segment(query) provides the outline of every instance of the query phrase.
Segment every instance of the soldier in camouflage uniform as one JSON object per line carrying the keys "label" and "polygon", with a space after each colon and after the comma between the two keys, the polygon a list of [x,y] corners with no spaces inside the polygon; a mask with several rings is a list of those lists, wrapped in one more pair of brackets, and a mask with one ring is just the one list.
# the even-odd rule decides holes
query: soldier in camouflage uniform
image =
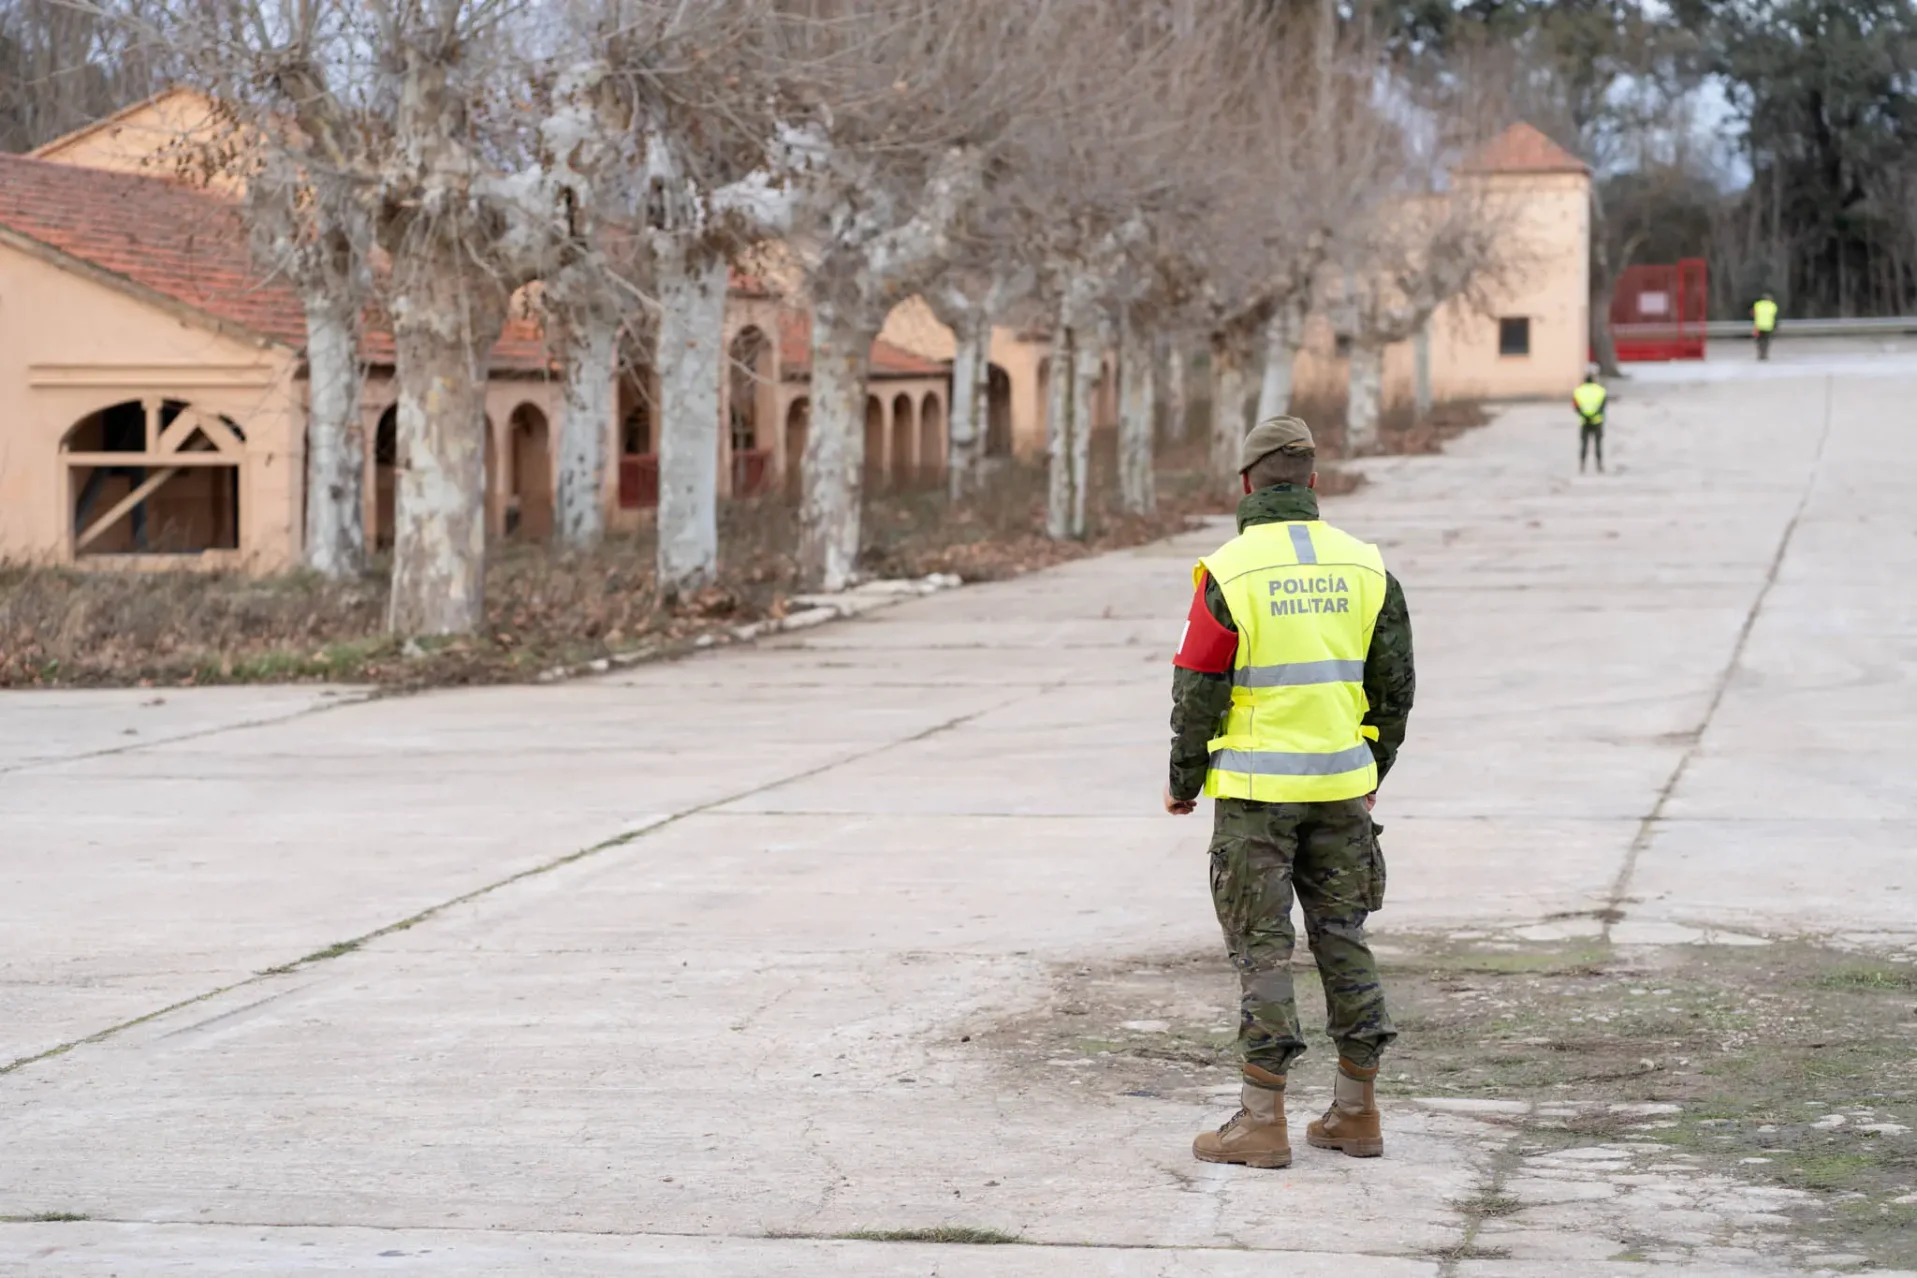
{"label": "soldier in camouflage uniform", "polygon": [[[1382,1052],[1395,1037],[1363,923],[1383,903],[1384,867],[1369,809],[1403,739],[1415,685],[1410,621],[1402,590],[1372,548],[1318,521],[1314,444],[1303,421],[1279,417],[1258,424],[1241,452],[1246,493],[1237,514],[1240,537],[1203,565],[1174,674],[1173,738],[1166,806],[1174,815],[1190,813],[1201,790],[1217,796],[1210,873],[1215,907],[1241,986],[1242,1109],[1222,1129],[1199,1136],[1193,1151],[1201,1160],[1280,1168],[1291,1162],[1282,1100],[1287,1071],[1305,1049],[1294,1001],[1292,898],[1296,891],[1327,1001],[1327,1029],[1340,1055],[1333,1105],[1308,1131],[1309,1143],[1362,1157],[1383,1152],[1372,1085]],[[1316,688],[1320,732],[1345,748],[1298,765],[1299,754],[1240,752],[1247,741],[1229,734],[1235,704],[1247,708],[1240,725],[1267,709],[1259,736],[1287,731],[1269,721],[1271,708],[1306,705],[1294,695],[1255,704],[1252,688],[1352,680],[1360,661],[1309,661],[1259,667],[1242,652],[1297,644],[1302,627],[1308,656],[1322,629],[1362,662],[1361,687]],[[1265,566],[1226,575],[1252,579],[1235,612],[1226,587],[1208,570],[1217,562]],[[1370,594],[1369,628],[1351,620],[1344,601],[1354,585]],[[1264,801],[1224,795],[1235,788],[1268,795],[1288,789],[1314,794],[1314,801]],[[1287,592],[1292,585],[1333,592],[1317,602]],[[1246,538],[1247,529],[1282,524],[1288,540],[1275,529]],[[1317,773],[1309,777],[1257,775],[1272,772]]]}

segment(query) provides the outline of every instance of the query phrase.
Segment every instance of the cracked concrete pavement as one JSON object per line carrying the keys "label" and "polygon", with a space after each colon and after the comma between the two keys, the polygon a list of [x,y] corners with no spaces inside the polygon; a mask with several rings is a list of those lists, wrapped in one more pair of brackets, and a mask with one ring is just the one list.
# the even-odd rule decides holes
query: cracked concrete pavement
{"label": "cracked concrete pavement", "polygon": [[[1276,1174],[1193,1164],[1189,1136],[1225,1116],[1229,1078],[1212,1104],[1101,1092],[1096,1074],[1021,1080],[968,1039],[971,1029],[1044,1002],[1058,964],[1190,952],[1217,942],[1205,885],[1203,821],[1160,815],[1168,667],[1195,557],[1218,529],[1000,584],[969,588],[757,645],[574,683],[376,699],[320,688],[0,693],[0,1217],[67,1212],[90,1220],[0,1223],[0,1273],[561,1272],[1071,1274],[1349,1273],[1354,1246],[1377,1276],[1807,1272],[1854,1263],[1792,1245],[1775,1197],[1635,1145],[1535,1153],[1470,1104],[1394,1101],[1384,1161],[1310,1152]],[[1917,946],[1914,597],[1898,585],[1917,559],[1910,410],[1917,360],[1886,354],[1869,369],[1780,362],[1757,381],[1663,373],[1621,388],[1610,428],[1611,475],[1576,477],[1568,409],[1520,405],[1438,457],[1371,460],[1369,487],[1328,505],[1331,519],[1382,543],[1413,604],[1422,678],[1409,746],[1383,797],[1393,883],[1376,932],[1464,929],[1538,939],[1605,934],[1616,945],[1745,942],[1802,933],[1889,951]],[[1025,1241],[995,1248],[850,1240],[835,1234],[984,1227]],[[1520,1204],[1473,1235],[1505,1256],[1471,1259],[1464,1205],[1491,1185]],[[1327,1050],[1300,1067],[1294,1123],[1329,1076]],[[1635,1260],[1611,1259],[1647,1227],[1665,1241]]]}

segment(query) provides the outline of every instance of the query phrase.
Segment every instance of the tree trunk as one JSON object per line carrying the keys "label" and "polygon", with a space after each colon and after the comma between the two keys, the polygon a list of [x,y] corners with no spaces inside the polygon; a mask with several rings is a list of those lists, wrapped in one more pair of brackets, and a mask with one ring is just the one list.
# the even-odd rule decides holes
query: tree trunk
{"label": "tree trunk", "polygon": [[1072,420],[1075,427],[1070,450],[1072,485],[1070,523],[1070,536],[1082,540],[1087,534],[1087,513],[1091,439],[1096,422],[1097,393],[1103,367],[1103,355],[1107,344],[1098,340],[1091,324],[1075,329],[1075,348],[1073,364],[1073,397]]}
{"label": "tree trunk", "polygon": [[958,331],[952,375],[952,399],[948,425],[948,492],[952,501],[960,500],[975,488],[989,422],[989,371],[991,320],[982,308],[967,316]]}
{"label": "tree trunk", "polygon": [[1144,516],[1155,511],[1154,438],[1154,347],[1127,326],[1119,353],[1120,391],[1118,452],[1122,503],[1126,512]]}
{"label": "tree trunk", "polygon": [[676,252],[662,255],[657,280],[661,309],[657,349],[659,389],[658,444],[657,577],[662,597],[679,597],[710,582],[718,570],[717,499],[720,405],[727,271],[724,259],[685,262]]}
{"label": "tree trunk", "polygon": [[1375,449],[1379,441],[1379,418],[1383,375],[1384,349],[1374,344],[1354,341],[1350,353],[1347,417],[1347,453],[1355,457]]}
{"label": "tree trunk", "polygon": [[1427,319],[1414,334],[1414,413],[1416,422],[1423,422],[1431,413],[1434,400],[1431,361],[1430,319]]}
{"label": "tree trunk", "polygon": [[1189,432],[1189,400],[1187,384],[1189,369],[1189,352],[1177,337],[1168,337],[1164,344],[1165,372],[1164,386],[1165,400],[1165,419],[1164,436],[1168,443],[1183,443]]}
{"label": "tree trunk", "polygon": [[591,306],[566,327],[564,390],[559,430],[559,468],[556,487],[559,537],[563,545],[582,551],[596,547],[603,538],[605,522],[604,490],[608,436],[611,426],[618,320]]}
{"label": "tree trunk", "polygon": [[486,536],[485,407],[489,354],[504,325],[504,303],[486,283],[470,280],[458,244],[410,265],[409,279],[393,303],[398,398],[395,541],[388,625],[397,634],[426,636],[474,633],[483,624]]}
{"label": "tree trunk", "polygon": [[1265,359],[1256,415],[1258,421],[1287,414],[1290,409],[1296,353],[1303,335],[1298,332],[1288,308],[1280,307],[1266,325]]}
{"label": "tree trunk", "polygon": [[362,380],[358,349],[360,309],[331,289],[309,291],[304,298],[307,330],[308,426],[305,534],[306,563],[316,572],[334,581],[353,577],[365,570],[366,550],[363,511],[364,433],[360,416]]}
{"label": "tree trunk", "polygon": [[1075,505],[1073,456],[1076,438],[1081,432],[1074,417],[1077,401],[1075,391],[1075,332],[1065,324],[1065,312],[1061,307],[1061,316],[1051,344],[1051,363],[1047,412],[1047,455],[1048,459],[1047,534],[1054,540],[1063,540],[1071,535],[1071,513]]}
{"label": "tree trunk", "polygon": [[833,592],[852,584],[858,567],[868,364],[876,326],[821,301],[814,306],[812,333],[811,416],[804,453],[800,561],[802,574],[809,584]]}
{"label": "tree trunk", "polygon": [[1616,289],[1616,280],[1606,276],[1594,284],[1590,300],[1589,335],[1592,352],[1603,376],[1614,378],[1620,376],[1615,341],[1609,323],[1609,316]]}
{"label": "tree trunk", "polygon": [[1213,477],[1226,489],[1236,492],[1240,451],[1247,429],[1243,412],[1246,396],[1246,371],[1244,355],[1230,339],[1214,338],[1212,345],[1213,400],[1210,457]]}

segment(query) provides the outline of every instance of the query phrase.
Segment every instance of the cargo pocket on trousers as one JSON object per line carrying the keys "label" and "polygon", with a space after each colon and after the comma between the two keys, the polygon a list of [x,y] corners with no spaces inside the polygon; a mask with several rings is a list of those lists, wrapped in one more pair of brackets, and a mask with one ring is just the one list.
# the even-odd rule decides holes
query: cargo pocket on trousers
{"label": "cargo pocket on trousers", "polygon": [[1386,865],[1380,842],[1382,826],[1372,820],[1370,824],[1370,834],[1368,850],[1369,864],[1369,878],[1364,905],[1368,912],[1379,911],[1383,906],[1386,887]]}

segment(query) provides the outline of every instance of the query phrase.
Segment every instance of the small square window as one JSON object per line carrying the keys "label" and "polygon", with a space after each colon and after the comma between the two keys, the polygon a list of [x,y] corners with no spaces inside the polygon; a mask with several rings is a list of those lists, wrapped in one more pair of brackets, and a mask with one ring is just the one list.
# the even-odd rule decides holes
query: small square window
{"label": "small square window", "polygon": [[1530,353],[1530,317],[1505,317],[1499,319],[1499,355],[1504,356],[1527,357]]}
{"label": "small square window", "polygon": [[1334,350],[1337,358],[1348,358],[1351,354],[1353,343],[1352,337],[1347,334],[1339,334],[1335,336]]}

